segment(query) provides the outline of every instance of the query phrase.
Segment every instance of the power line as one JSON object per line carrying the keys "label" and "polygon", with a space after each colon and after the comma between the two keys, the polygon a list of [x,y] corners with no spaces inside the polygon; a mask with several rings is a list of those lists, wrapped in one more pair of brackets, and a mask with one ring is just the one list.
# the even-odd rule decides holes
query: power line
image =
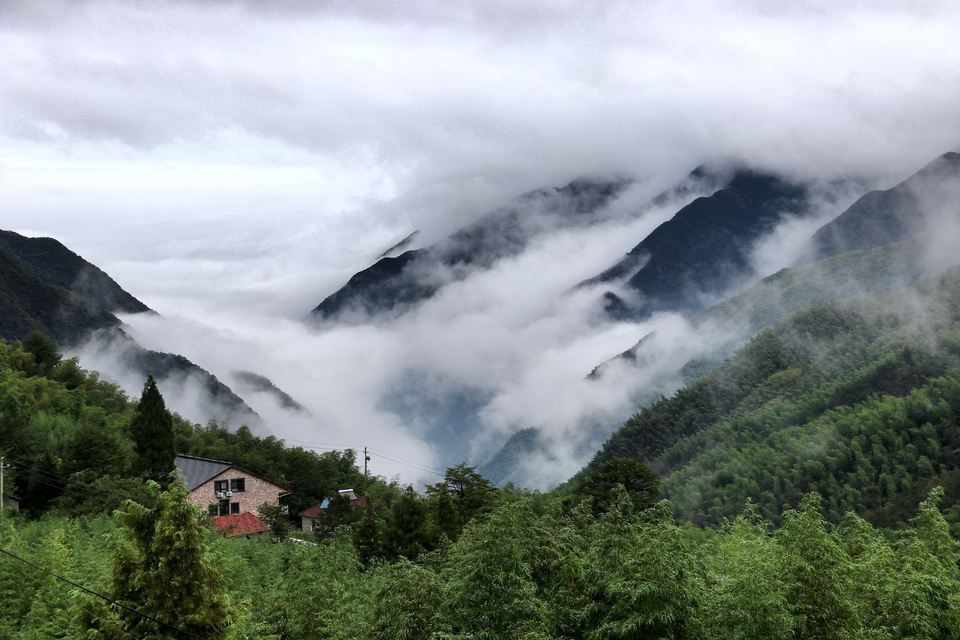
{"label": "power line", "polygon": [[371,449],[371,452],[380,457],[412,468],[417,470],[435,475],[439,477],[445,477],[445,474],[435,469],[430,468],[408,461],[394,457],[388,455]]}
{"label": "power line", "polygon": [[6,549],[0,547],[0,552],[76,588],[130,612],[161,625],[162,626],[192,638],[199,638],[201,637],[184,630],[176,626],[165,622],[129,606],[114,600],[107,596],[86,587],[69,579],[52,572],[37,564],[25,559]]}
{"label": "power line", "polygon": [[[302,448],[318,451],[340,451],[348,449],[356,451],[361,451],[367,448],[370,453],[380,457],[424,472],[433,474],[444,478],[444,473],[412,461],[399,458],[386,454],[373,448],[357,447],[345,445],[345,449],[331,449],[319,446],[311,446],[310,441],[289,441],[292,442],[298,442]],[[328,444],[334,444],[332,443],[312,443],[317,445]]]}
{"label": "power line", "polygon": [[285,442],[293,443],[297,443],[301,445],[311,445],[302,447],[314,450],[333,451],[350,449],[358,452],[367,449],[372,453],[389,460],[415,468],[419,470],[442,476],[445,475],[438,470],[412,460],[401,458],[374,448],[344,443],[335,443],[289,439],[285,439]]}
{"label": "power line", "polygon": [[113,490],[107,487],[98,486],[87,484],[74,484],[70,486],[72,478],[45,469],[38,463],[31,463],[9,458],[13,462],[13,466],[23,471],[25,482],[40,484],[58,490],[62,493],[67,489],[75,490],[79,489],[85,492],[98,494],[104,496],[113,495]]}

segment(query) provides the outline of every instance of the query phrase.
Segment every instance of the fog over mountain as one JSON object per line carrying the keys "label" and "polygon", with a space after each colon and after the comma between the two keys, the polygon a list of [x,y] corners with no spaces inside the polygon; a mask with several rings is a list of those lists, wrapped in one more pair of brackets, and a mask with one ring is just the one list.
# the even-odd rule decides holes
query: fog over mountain
{"label": "fog over mountain", "polygon": [[[678,189],[697,166],[730,176],[737,170],[760,171],[809,190],[805,206],[779,208],[737,251],[743,269],[699,308],[747,290],[765,276],[834,252],[838,237],[813,234],[872,189],[890,189],[943,153],[960,148],[960,9],[955,3],[905,3],[543,2],[460,3],[423,0],[373,9],[359,3],[11,0],[0,4],[0,228],[61,241],[158,314],[117,312],[130,336],[146,349],[182,355],[224,381],[247,382],[245,400],[277,436],[320,448],[371,446],[390,455],[374,459],[372,471],[418,482],[458,458],[484,462],[513,434],[534,427],[547,448],[540,471],[523,479],[540,487],[569,478],[634,407],[638,397],[673,391],[676,371],[728,336],[706,330],[676,305],[613,318],[602,307],[603,293],[631,294],[618,283],[582,284],[616,265],[647,236],[700,196],[711,196],[723,184],[706,182]],[[309,312],[378,260],[448,244],[466,229],[481,230],[488,253],[423,264],[437,285],[416,304],[384,313],[305,323]],[[958,234],[951,185],[914,205],[929,215],[913,233],[933,267],[950,260]],[[563,199],[520,198],[527,193],[558,193],[576,180],[623,185],[591,210],[588,222],[570,224]],[[134,393],[143,383],[124,368],[122,355],[91,341],[74,351]],[[653,332],[664,342],[645,368],[616,363],[598,380],[585,375]],[[484,221],[509,207],[518,207],[518,237]],[[187,377],[173,407],[205,401]]]}

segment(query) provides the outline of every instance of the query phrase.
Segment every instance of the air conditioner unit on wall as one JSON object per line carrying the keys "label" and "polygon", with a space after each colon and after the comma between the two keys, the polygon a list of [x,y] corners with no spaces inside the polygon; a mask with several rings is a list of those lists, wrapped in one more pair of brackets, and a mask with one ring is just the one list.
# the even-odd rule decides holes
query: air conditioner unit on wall
{"label": "air conditioner unit on wall", "polygon": [[225,494],[227,497],[231,497],[233,494],[233,492],[228,490],[228,491],[225,492]]}
{"label": "air conditioner unit on wall", "polygon": [[224,496],[224,492],[223,491],[220,491],[216,492],[216,497],[221,498],[225,497]]}

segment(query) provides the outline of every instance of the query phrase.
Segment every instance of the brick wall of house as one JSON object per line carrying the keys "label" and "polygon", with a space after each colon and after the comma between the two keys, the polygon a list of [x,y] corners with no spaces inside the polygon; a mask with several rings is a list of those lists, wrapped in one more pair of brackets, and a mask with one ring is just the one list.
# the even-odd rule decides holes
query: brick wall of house
{"label": "brick wall of house", "polygon": [[234,468],[230,468],[212,478],[189,493],[189,500],[206,511],[209,505],[219,503],[214,487],[216,481],[230,480],[241,478],[245,479],[245,492],[233,492],[232,496],[227,498],[231,503],[236,502],[240,504],[239,513],[250,512],[256,514],[259,506],[266,503],[275,506],[279,505],[279,495],[285,491],[277,486],[262,479],[245,473],[241,470]]}

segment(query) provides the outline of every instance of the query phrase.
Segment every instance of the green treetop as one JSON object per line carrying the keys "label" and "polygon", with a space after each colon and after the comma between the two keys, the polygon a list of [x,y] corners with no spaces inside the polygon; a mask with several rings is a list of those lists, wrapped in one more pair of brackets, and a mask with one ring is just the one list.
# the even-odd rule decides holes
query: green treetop
{"label": "green treetop", "polygon": [[149,479],[164,481],[174,468],[175,449],[172,417],[166,407],[162,396],[152,376],[149,376],[146,382],[131,426],[135,447],[142,473]]}

